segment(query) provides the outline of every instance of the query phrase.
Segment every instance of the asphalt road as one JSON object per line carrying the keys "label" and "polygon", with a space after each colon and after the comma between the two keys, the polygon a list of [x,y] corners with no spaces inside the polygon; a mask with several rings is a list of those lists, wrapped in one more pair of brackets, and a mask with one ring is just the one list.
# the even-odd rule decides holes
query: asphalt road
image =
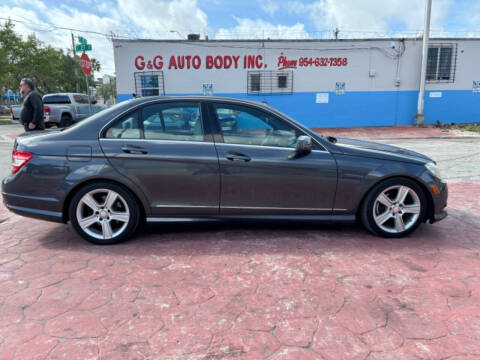
{"label": "asphalt road", "polygon": [[[480,182],[480,137],[474,139],[470,138],[453,137],[441,139],[402,139],[380,140],[380,142],[402,147],[426,154],[437,162],[441,170],[443,178],[449,182]],[[14,140],[10,135],[21,133],[23,129],[19,124],[13,125],[0,125],[0,178],[3,178],[9,174],[11,161],[11,152]]]}

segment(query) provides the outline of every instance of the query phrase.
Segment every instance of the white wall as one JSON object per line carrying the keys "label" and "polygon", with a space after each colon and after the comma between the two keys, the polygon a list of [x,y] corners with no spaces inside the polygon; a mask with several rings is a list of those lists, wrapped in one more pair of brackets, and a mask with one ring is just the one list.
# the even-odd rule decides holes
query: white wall
{"label": "white wall", "polygon": [[[393,58],[397,49],[401,49],[400,41],[385,40],[295,41],[171,41],[114,40],[114,53],[117,81],[117,90],[119,94],[131,94],[135,92],[134,72],[139,71],[135,66],[135,59],[142,55],[146,63],[153,60],[155,56],[161,56],[163,60],[162,70],[164,74],[166,94],[187,93],[202,93],[204,83],[212,83],[214,94],[225,93],[247,93],[247,72],[254,69],[244,69],[243,59],[245,55],[262,56],[263,70],[277,70],[279,56],[284,56],[290,60],[297,60],[301,57],[314,58],[347,58],[347,66],[314,66],[300,67],[297,61],[297,69],[286,69],[293,72],[293,82],[294,92],[310,92],[335,91],[335,83],[346,81],[346,91],[373,91],[418,90],[421,55],[422,40],[409,39],[405,41],[405,50],[400,59]],[[444,42],[457,43],[457,65],[454,83],[427,84],[427,90],[444,89],[467,90],[472,88],[472,80],[480,80],[478,60],[480,56],[480,40],[441,40]],[[210,56],[239,56],[238,68],[206,69],[206,58]],[[169,68],[170,56],[200,56],[201,64],[200,69],[179,69]],[[144,71],[157,71],[152,65],[152,70],[145,67]],[[401,85],[396,86],[397,76]],[[431,40],[432,44],[442,41]],[[374,71],[374,76],[370,76],[370,71]]]}

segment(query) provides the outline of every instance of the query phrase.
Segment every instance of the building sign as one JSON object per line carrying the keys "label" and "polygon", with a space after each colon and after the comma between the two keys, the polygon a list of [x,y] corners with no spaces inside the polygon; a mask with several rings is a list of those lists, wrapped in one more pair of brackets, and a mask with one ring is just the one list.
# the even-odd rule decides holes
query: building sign
{"label": "building sign", "polygon": [[344,95],[345,93],[345,82],[336,82],[336,94],[339,95]]}
{"label": "building sign", "polygon": [[203,86],[203,95],[206,96],[212,96],[213,94],[213,84],[211,83],[204,83]]}
{"label": "building sign", "polygon": [[329,94],[327,93],[317,93],[316,96],[316,103],[328,103],[329,101]]}
{"label": "building sign", "polygon": [[[190,69],[197,70],[201,68],[208,69],[264,69],[268,67],[262,55],[253,55],[249,54],[244,56],[236,55],[208,55],[204,56],[196,55],[172,55],[169,57],[164,57],[160,55],[156,55],[151,59],[146,59],[143,55],[136,56],[134,63],[137,70],[150,70],[154,69],[159,70],[165,69],[174,70]],[[310,67],[339,67],[348,65],[348,59],[345,57],[299,57],[294,59],[290,59],[283,55],[278,57],[276,66],[278,70],[303,68]]]}
{"label": "building sign", "polygon": [[480,81],[473,81],[473,85],[472,90],[473,93],[480,93]]}

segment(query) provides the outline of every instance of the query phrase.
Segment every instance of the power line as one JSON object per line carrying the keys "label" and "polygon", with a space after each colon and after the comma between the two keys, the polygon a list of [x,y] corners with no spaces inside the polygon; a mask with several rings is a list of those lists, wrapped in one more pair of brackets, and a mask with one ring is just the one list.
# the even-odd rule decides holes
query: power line
{"label": "power line", "polygon": [[[41,26],[48,26],[52,29],[47,30],[43,29],[37,29],[33,28],[34,30],[41,31],[48,31],[59,30],[72,31],[82,33],[86,33],[91,34],[98,35],[110,38],[113,35],[90,30],[84,30],[66,27],[57,26],[52,24],[46,23],[45,24],[33,23],[29,21],[23,21],[21,20],[2,17],[0,17],[0,20],[12,21],[13,22],[21,23],[30,27],[32,26],[30,25]],[[119,38],[130,39],[130,37],[124,36],[115,35],[115,37]]]}
{"label": "power line", "polygon": [[[234,29],[219,29],[214,39],[224,40],[246,38],[254,40],[268,40],[265,38],[274,37],[284,39],[326,39],[334,39],[334,29],[328,29],[313,31],[286,31],[278,29],[263,29],[255,32],[247,31],[239,31]],[[40,24],[22,20],[0,17],[0,20],[10,21],[23,24],[36,31],[43,32],[48,32],[56,30],[69,31],[97,35],[111,39],[115,38],[131,40],[142,40],[141,38],[134,36],[117,35],[112,32],[106,33],[90,30],[85,30],[74,28],[59,26],[47,23]],[[421,36],[422,30],[392,30],[339,28],[339,39],[363,37],[354,35],[372,35],[380,38],[393,37],[416,37]],[[480,37],[480,31],[458,30],[453,31],[435,30],[431,30],[431,37],[450,37],[462,34],[467,37]],[[36,28],[31,25],[43,27],[44,28]],[[198,33],[198,31],[190,31],[193,33]],[[165,32],[168,36],[171,32]],[[46,25],[50,28],[45,29]]]}

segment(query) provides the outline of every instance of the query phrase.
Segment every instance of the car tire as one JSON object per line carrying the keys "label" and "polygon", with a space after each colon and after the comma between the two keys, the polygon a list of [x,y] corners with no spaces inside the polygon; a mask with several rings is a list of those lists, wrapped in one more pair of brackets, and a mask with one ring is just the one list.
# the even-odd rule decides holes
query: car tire
{"label": "car tire", "polygon": [[95,182],[87,185],[79,189],[73,197],[69,205],[69,217],[72,225],[78,234],[88,241],[95,244],[102,245],[108,245],[123,242],[132,236],[137,229],[140,221],[141,213],[139,205],[133,194],[128,190],[122,186],[113,183],[105,182]]}
{"label": "car tire", "polygon": [[427,209],[427,201],[426,196],[422,188],[415,181],[405,178],[392,178],[381,182],[371,189],[365,198],[361,205],[359,215],[360,219],[367,230],[378,236],[389,238],[397,238],[407,236],[417,229],[424,220]]}
{"label": "car tire", "polygon": [[72,118],[68,115],[62,115],[59,126],[61,128],[63,128],[71,126],[73,123]]}

